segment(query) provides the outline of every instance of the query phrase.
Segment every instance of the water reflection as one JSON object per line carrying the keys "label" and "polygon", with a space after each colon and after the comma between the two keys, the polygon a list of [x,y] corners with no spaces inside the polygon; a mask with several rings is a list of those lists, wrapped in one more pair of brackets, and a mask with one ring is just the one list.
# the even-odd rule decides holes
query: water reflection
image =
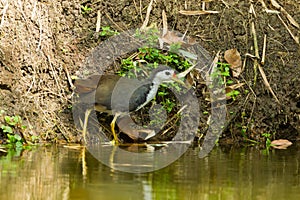
{"label": "water reflection", "polygon": [[29,151],[23,151],[21,155],[16,155],[11,151],[5,156],[0,156],[0,199],[104,199],[108,200],[143,199],[185,199],[189,200],[210,199],[300,199],[299,151],[296,145],[284,150],[272,150],[267,156],[260,150],[253,148],[216,148],[204,159],[198,159],[199,147],[195,146],[190,148],[181,158],[169,166],[157,171],[141,174],[131,174],[114,170],[99,162],[83,148],[68,148],[54,146],[50,147],[42,147]]}

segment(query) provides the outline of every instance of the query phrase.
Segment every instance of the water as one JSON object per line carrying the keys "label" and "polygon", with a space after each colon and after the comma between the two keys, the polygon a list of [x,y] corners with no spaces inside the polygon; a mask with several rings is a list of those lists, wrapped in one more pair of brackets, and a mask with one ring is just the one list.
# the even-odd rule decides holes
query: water
{"label": "water", "polygon": [[299,164],[300,156],[298,148],[294,145],[286,150],[271,150],[268,155],[265,151],[254,148],[227,148],[215,147],[208,157],[202,159],[198,158],[199,147],[195,146],[190,148],[181,158],[167,167],[157,171],[141,174],[132,174],[113,170],[99,162],[83,148],[70,148],[54,146],[48,147],[39,147],[33,150],[25,150],[19,155],[14,152],[10,152],[5,156],[0,156],[0,199],[6,200],[13,199],[60,199],[81,199],[129,200],[176,199],[180,200],[231,199],[235,200],[242,199],[277,199],[300,199],[300,169]]}

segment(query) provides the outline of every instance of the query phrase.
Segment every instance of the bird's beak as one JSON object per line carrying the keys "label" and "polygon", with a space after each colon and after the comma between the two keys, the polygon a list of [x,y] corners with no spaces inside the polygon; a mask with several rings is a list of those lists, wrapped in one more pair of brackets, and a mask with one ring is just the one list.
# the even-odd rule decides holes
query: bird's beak
{"label": "bird's beak", "polygon": [[185,88],[186,86],[186,85],[183,81],[179,79],[175,73],[174,74],[172,78],[172,80],[184,86]]}

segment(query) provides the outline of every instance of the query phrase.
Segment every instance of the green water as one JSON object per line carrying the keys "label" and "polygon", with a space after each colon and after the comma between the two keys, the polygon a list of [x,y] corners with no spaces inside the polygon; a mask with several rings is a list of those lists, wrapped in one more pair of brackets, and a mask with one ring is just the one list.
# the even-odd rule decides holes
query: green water
{"label": "green water", "polygon": [[40,147],[30,151],[26,150],[19,155],[15,152],[1,153],[0,162],[0,199],[6,200],[13,199],[60,199],[77,199],[130,200],[175,199],[182,200],[231,199],[235,200],[256,199],[260,200],[271,199],[300,199],[300,169],[299,165],[300,155],[297,146],[293,145],[286,150],[271,150],[268,155],[264,151],[254,148],[233,148],[215,147],[208,157],[202,159],[198,158],[199,147],[195,146],[190,148],[181,158],[167,167],[157,171],[143,174],[133,174],[116,171],[102,164],[82,148],[75,149],[55,146],[49,147]]}

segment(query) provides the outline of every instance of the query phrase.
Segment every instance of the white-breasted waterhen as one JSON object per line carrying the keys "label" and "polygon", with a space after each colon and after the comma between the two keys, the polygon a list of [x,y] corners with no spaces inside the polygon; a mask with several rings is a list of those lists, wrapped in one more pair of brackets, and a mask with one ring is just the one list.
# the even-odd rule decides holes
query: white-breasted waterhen
{"label": "white-breasted waterhen", "polygon": [[[161,83],[175,81],[184,84],[180,79],[178,79],[174,70],[166,66],[161,65],[152,71],[148,79],[141,81],[118,76],[119,75],[93,75],[86,79],[77,79],[74,84],[76,88],[75,92],[79,94],[81,100],[91,102],[91,98],[95,97],[94,101],[95,105],[94,109],[100,112],[104,112],[115,115],[111,123],[111,129],[115,142],[119,142],[118,138],[115,132],[115,124],[118,117],[123,114],[128,116],[128,113],[132,111],[136,111],[140,109],[150,102],[156,95],[159,87]],[[134,139],[139,138],[140,131],[132,129],[132,132],[129,127],[124,126],[131,123],[123,122],[123,128],[128,136]],[[143,131],[149,135],[143,138],[146,139],[156,134],[152,131]]]}

